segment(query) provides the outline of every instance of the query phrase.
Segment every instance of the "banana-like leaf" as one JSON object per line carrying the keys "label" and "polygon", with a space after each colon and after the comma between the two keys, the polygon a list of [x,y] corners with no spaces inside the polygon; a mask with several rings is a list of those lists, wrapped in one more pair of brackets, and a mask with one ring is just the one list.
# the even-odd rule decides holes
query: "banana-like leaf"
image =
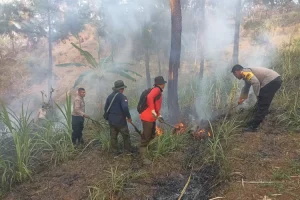
{"label": "banana-like leaf", "polygon": [[90,65],[91,65],[95,68],[99,67],[99,65],[95,58],[87,51],[84,50],[77,46],[76,44],[72,43],[71,43],[81,54],[81,56],[82,54]]}
{"label": "banana-like leaf", "polygon": [[118,62],[113,64],[116,66],[132,66],[135,64],[131,63],[126,63]]}
{"label": "banana-like leaf", "polygon": [[86,71],[81,74],[80,75],[75,82],[73,88],[75,88],[78,84],[79,86],[79,84],[84,78],[86,76],[92,73],[94,73],[94,71],[93,70],[90,70]]}
{"label": "banana-like leaf", "polygon": [[131,73],[137,76],[141,77],[143,76],[138,73],[134,71],[127,69],[122,69],[123,71],[127,73]]}
{"label": "banana-like leaf", "polygon": [[84,64],[80,63],[65,63],[61,64],[58,64],[55,66],[60,67],[70,67],[74,66],[78,67],[85,66]]}
{"label": "banana-like leaf", "polygon": [[110,61],[112,57],[112,55],[109,56],[101,59],[100,60],[100,64],[102,64],[110,62]]}
{"label": "banana-like leaf", "polygon": [[121,76],[132,81],[136,81],[136,79],[128,74],[122,70],[118,69],[110,69],[106,71],[108,72],[120,75]]}

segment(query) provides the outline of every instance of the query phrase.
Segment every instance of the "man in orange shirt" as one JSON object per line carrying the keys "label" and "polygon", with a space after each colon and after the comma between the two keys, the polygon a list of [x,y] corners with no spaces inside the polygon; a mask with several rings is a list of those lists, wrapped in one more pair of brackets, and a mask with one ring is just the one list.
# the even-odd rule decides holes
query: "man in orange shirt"
{"label": "man in orange shirt", "polygon": [[162,93],[166,83],[167,83],[162,76],[159,76],[154,79],[155,84],[153,88],[151,90],[147,96],[147,107],[140,115],[140,119],[142,120],[143,130],[140,147],[140,153],[143,163],[143,164],[148,165],[152,163],[146,156],[147,151],[147,147],[149,143],[155,136],[156,120],[158,119],[160,122],[164,120],[160,114],[160,113],[162,102]]}

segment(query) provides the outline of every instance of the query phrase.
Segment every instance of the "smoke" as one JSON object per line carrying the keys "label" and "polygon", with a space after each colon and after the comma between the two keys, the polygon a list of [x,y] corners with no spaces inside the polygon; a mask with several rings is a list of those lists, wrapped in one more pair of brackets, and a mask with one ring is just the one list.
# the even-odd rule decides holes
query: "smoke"
{"label": "smoke", "polygon": [[[114,54],[114,62],[135,63],[133,67],[129,66],[129,69],[135,70],[144,76],[134,83],[118,75],[106,73],[100,81],[95,80],[92,76],[85,79],[78,87],[83,87],[87,89],[86,101],[87,111],[96,114],[104,109],[100,106],[105,103],[106,97],[111,93],[111,89],[115,80],[123,79],[128,88],[128,94],[126,90],[124,95],[135,96],[139,96],[142,91],[146,88],[145,71],[143,61],[144,57],[142,52],[137,48],[141,48],[142,44],[137,42],[137,35],[143,32],[143,27],[150,27],[148,31],[155,37],[151,50],[150,63],[151,75],[156,74],[157,65],[156,54],[161,55],[161,61],[163,74],[166,74],[169,53],[170,41],[170,9],[167,1],[153,0],[125,0],[121,1],[111,0],[97,1],[99,9],[97,12],[101,12],[99,19],[103,24],[102,31],[106,33],[102,39],[105,40],[105,44],[101,43],[100,46],[108,46],[112,49],[104,49],[110,51]],[[223,0],[218,2],[215,5],[208,1],[205,9],[206,15],[205,30],[200,30],[199,23],[195,23],[195,19],[200,19],[201,15],[198,10],[185,5],[187,1],[182,1],[182,22],[183,26],[182,39],[183,48],[181,58],[182,64],[181,68],[189,68],[182,63],[194,64],[195,59],[198,65],[190,68],[195,71],[198,70],[200,45],[196,44],[199,34],[204,33],[205,39],[205,53],[206,65],[204,79],[198,82],[199,88],[199,93],[195,100],[195,106],[199,119],[207,119],[213,117],[213,112],[208,105],[217,100],[212,98],[215,89],[219,84],[222,93],[226,92],[229,93],[231,88],[224,86],[232,76],[229,70],[231,66],[234,32],[234,25],[236,0]],[[245,47],[241,45],[240,57],[241,64],[249,67],[265,65],[265,49],[260,47]],[[31,74],[35,77],[30,86],[43,82],[45,75],[43,70],[39,71],[36,63],[32,65]],[[63,62],[79,62],[80,53],[70,45],[70,49],[64,49],[64,52],[57,50],[56,54],[62,54],[72,51],[76,51],[78,57],[64,58]],[[97,57],[96,41],[94,37],[93,41],[87,41],[83,47],[87,47],[94,57]],[[186,80],[190,74],[179,73],[180,81]],[[141,57],[141,61],[134,61],[133,54],[134,50]],[[136,110],[132,108],[131,112],[135,121],[138,117]],[[270,36],[264,32],[258,36],[264,40]],[[74,74],[74,80],[68,83],[68,90],[72,87],[76,78]],[[64,92],[59,94],[55,94],[55,98],[60,98],[64,96]],[[36,91],[36,99],[40,99],[40,89]],[[66,87],[67,84],[63,86],[56,83],[55,88]],[[37,100],[34,104],[36,108],[41,107]],[[22,103],[18,102],[11,105],[18,107]],[[62,46],[54,45],[54,50]],[[165,91],[164,98],[166,99],[167,92]],[[65,74],[72,74],[66,70]],[[70,68],[71,71],[78,68]],[[44,84],[44,90],[46,90],[46,84]]]}
{"label": "smoke", "polygon": [[[217,7],[206,6],[206,26],[204,31],[205,39],[205,51],[206,67],[212,69],[211,73],[206,70],[205,71],[204,79],[199,84],[200,89],[195,101],[195,104],[199,120],[204,119],[209,119],[214,118],[215,113],[212,108],[221,102],[227,106],[230,102],[223,102],[229,99],[223,98],[221,96],[229,96],[230,92],[231,92],[233,75],[230,71],[232,66],[232,56],[235,25],[235,16],[237,0],[229,0],[225,1],[220,1]],[[245,67],[268,67],[272,58],[274,55],[274,46],[272,46],[270,36],[268,30],[262,30],[251,43],[248,38],[243,36],[243,30],[240,34],[240,38],[239,63]],[[253,96],[251,88],[249,98],[242,107],[252,105],[256,98]],[[239,85],[240,89],[243,86],[244,82],[240,81]],[[241,22],[241,30],[243,29],[243,19]],[[238,93],[235,100],[237,103]]]}

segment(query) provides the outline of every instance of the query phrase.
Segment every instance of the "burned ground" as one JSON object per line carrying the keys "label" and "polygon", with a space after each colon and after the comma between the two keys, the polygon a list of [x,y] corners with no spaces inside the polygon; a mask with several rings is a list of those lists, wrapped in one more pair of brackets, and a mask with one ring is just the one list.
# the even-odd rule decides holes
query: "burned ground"
{"label": "burned ground", "polygon": [[[15,187],[4,199],[10,200],[15,199],[33,200],[38,199],[70,199],[74,200],[78,199],[87,199],[90,197],[89,188],[94,187],[101,188],[102,192],[109,194],[105,198],[116,199],[177,199],[191,174],[191,179],[183,199],[209,199],[218,182],[218,167],[213,165],[204,164],[203,160],[205,143],[191,138],[189,139],[190,145],[182,152],[174,152],[165,157],[155,159],[151,166],[142,166],[136,153],[132,155],[123,154],[116,158],[107,152],[103,151],[99,149],[99,144],[92,144],[81,154],[80,152],[71,160],[54,167],[50,167],[41,171],[33,176],[31,180]],[[110,191],[112,174],[113,170],[116,176],[124,177],[121,191]]]}

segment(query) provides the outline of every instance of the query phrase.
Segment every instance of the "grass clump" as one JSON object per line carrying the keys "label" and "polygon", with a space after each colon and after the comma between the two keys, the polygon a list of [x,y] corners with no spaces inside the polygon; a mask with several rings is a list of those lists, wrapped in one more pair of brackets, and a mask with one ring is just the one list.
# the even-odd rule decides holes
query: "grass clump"
{"label": "grass clump", "polygon": [[300,124],[299,126],[300,118],[300,109],[299,92],[297,92],[299,88],[300,72],[300,60],[299,56],[300,52],[300,40],[293,40],[292,37],[290,43],[283,46],[279,51],[278,49],[276,59],[273,64],[275,70],[279,72],[283,80],[283,83],[281,88],[276,96],[274,103],[275,107],[278,111],[277,119],[277,123],[283,127],[285,127],[290,130],[295,131],[300,130]]}
{"label": "grass clump", "polygon": [[65,122],[58,123],[47,119],[45,124],[42,126],[34,124],[30,113],[23,105],[19,114],[8,108],[2,103],[1,108],[0,119],[7,128],[9,133],[7,137],[1,137],[0,156],[0,161],[1,193],[5,193],[14,183],[19,182],[19,183],[31,178],[32,172],[39,162],[47,162],[56,164],[59,162],[69,159],[74,152],[74,148],[72,144],[71,137],[72,128],[71,125],[71,100],[70,96],[66,96],[66,105],[62,107],[57,106],[63,116],[64,116]]}
{"label": "grass clump", "polygon": [[150,143],[148,147],[150,155],[155,158],[162,157],[170,153],[177,151],[181,149],[187,145],[187,139],[188,135],[187,133],[179,134],[174,134],[170,131],[172,130],[167,130],[161,135],[154,138]]}

